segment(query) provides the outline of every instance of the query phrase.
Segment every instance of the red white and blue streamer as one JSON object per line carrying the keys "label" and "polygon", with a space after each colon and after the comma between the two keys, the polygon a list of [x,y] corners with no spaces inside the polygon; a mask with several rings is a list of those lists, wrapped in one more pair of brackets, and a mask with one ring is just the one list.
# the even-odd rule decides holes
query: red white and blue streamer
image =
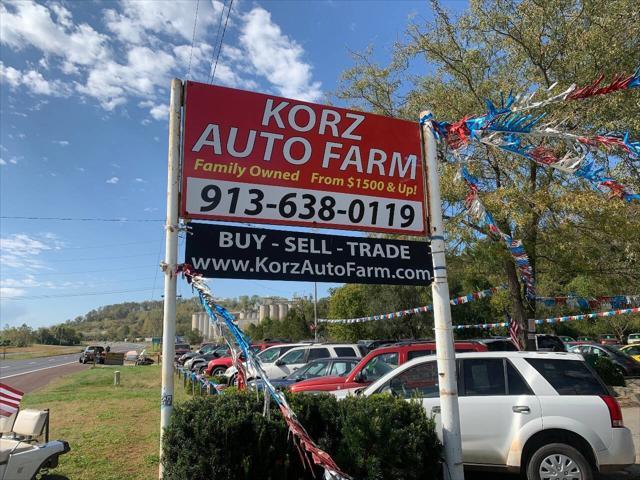
{"label": "red white and blue streamer", "polygon": [[[542,100],[534,100],[536,91],[530,94],[502,96],[499,105],[487,100],[487,112],[479,116],[467,116],[453,123],[435,121],[431,116],[424,117],[420,123],[431,122],[438,137],[444,140],[451,149],[457,151],[475,141],[516,154],[545,167],[551,167],[589,181],[599,190],[608,192],[611,197],[620,198],[628,202],[640,201],[640,195],[635,193],[631,189],[604,173],[604,168],[596,164],[592,154],[600,149],[617,149],[634,159],[640,158],[640,141],[631,139],[629,132],[616,134],[587,135],[561,131],[557,125],[540,125],[546,114],[534,115],[525,112],[564,102],[573,101],[640,87],[640,66],[633,74],[616,76],[610,83],[603,85],[603,74],[587,85],[580,87],[573,85],[559,94],[551,94],[555,84],[548,89],[548,95]],[[559,156],[549,144],[552,140],[564,142],[562,150],[567,152]]]}
{"label": "red white and blue streamer", "polygon": [[257,378],[261,378],[264,383],[265,389],[278,406],[288,426],[294,442],[300,454],[301,460],[305,466],[309,466],[313,473],[313,467],[312,463],[325,469],[325,480],[347,480],[351,478],[341,470],[329,454],[321,449],[310,437],[295,415],[282,392],[276,389],[270,381],[264,371],[259,358],[250,348],[250,340],[239,327],[233,315],[220,305],[216,303],[208,286],[201,276],[193,273],[191,266],[184,264],[179,267],[179,271],[198,293],[201,304],[211,319],[215,321],[221,321],[233,336],[235,341],[246,359],[247,363],[253,370]]}
{"label": "red white and blue streamer", "polygon": [[515,239],[510,235],[503,232],[497,225],[491,214],[487,212],[478,195],[478,180],[470,174],[464,165],[460,168],[460,175],[469,188],[469,192],[465,200],[465,204],[471,215],[481,221],[486,223],[492,236],[503,241],[509,250],[513,258],[521,278],[525,286],[525,291],[526,297],[530,300],[535,299],[535,281],[533,271],[521,240]]}

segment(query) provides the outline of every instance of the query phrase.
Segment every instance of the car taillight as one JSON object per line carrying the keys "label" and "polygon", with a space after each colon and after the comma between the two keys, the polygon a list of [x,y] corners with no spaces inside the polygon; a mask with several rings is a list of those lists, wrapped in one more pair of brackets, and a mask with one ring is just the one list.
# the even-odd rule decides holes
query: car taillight
{"label": "car taillight", "polygon": [[600,397],[605,403],[609,411],[611,423],[612,428],[617,428],[624,427],[623,419],[621,410],[619,405],[616,399],[612,396],[604,395]]}

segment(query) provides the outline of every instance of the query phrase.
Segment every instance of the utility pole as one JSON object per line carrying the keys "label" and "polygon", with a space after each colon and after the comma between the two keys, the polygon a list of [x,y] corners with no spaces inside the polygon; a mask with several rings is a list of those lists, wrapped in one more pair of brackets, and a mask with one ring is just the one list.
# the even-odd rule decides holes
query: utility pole
{"label": "utility pole", "polygon": [[169,425],[173,408],[174,388],[173,365],[175,353],[177,273],[178,225],[179,190],[180,150],[181,126],[181,113],[183,94],[183,85],[181,79],[173,79],[171,83],[169,128],[167,193],[167,207],[165,231],[165,258],[163,266],[164,272],[164,306],[162,348],[162,376],[161,399],[160,440],[160,455],[159,478],[163,478],[163,442],[164,430]]}
{"label": "utility pole", "polygon": [[[436,137],[431,122],[425,122],[421,128],[427,183],[429,223],[430,230],[427,234],[431,244],[434,274],[432,286],[437,362],[439,382],[440,410],[443,433],[443,441],[446,471],[443,478],[453,480],[464,480],[462,456],[454,340],[451,317],[450,302],[446,266],[444,232],[438,168]],[[424,111],[419,114],[421,119],[431,117],[431,112]]]}

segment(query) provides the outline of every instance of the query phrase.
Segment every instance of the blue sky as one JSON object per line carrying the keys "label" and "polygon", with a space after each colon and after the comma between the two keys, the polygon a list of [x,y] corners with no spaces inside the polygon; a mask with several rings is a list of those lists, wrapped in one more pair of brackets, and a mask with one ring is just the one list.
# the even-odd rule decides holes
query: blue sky
{"label": "blue sky", "polygon": [[[163,254],[163,221],[165,210],[168,88],[172,76],[206,82],[211,70],[211,61],[223,6],[222,1],[88,1],[4,1],[0,6],[0,214],[9,216],[123,219],[119,222],[1,219],[0,315],[2,326],[27,323],[35,327],[65,321],[104,304],[161,298],[163,279],[157,265]],[[409,16],[430,17],[427,1],[249,1],[234,1],[214,83],[318,102],[337,88],[340,73],[351,65],[349,50],[361,51],[371,44],[380,60],[388,58],[392,44],[403,38]],[[313,283],[213,280],[213,290],[221,298],[245,294],[293,296],[313,293]],[[190,295],[188,287],[180,280],[179,293]],[[319,284],[319,294],[324,296],[331,285]],[[193,47],[196,5],[198,13]],[[447,5],[462,8],[461,1]]]}

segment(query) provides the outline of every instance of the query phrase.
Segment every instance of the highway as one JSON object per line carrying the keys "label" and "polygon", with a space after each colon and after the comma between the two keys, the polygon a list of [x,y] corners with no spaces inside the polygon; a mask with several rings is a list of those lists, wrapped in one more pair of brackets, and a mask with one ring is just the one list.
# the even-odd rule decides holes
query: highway
{"label": "highway", "polygon": [[[78,346],[78,353],[21,360],[11,360],[7,359],[0,362],[0,382],[4,383],[27,393],[41,387],[53,379],[88,367],[79,363],[80,352],[82,347]],[[140,350],[145,348],[145,344],[118,342],[109,343],[113,352],[125,352],[131,350]]]}

